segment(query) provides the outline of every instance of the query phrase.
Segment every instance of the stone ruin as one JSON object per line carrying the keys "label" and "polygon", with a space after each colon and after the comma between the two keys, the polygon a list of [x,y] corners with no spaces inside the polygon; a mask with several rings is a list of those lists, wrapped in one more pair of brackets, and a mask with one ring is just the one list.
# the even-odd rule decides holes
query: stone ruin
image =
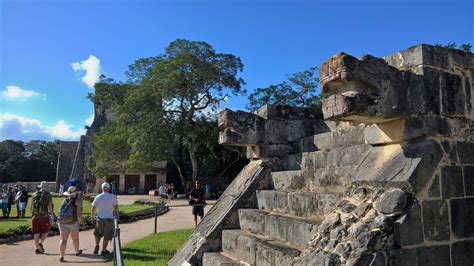
{"label": "stone ruin", "polygon": [[220,144],[247,146],[247,155],[251,160],[205,217],[168,265],[474,265],[474,166],[473,101],[474,55],[467,52],[421,44],[383,58],[366,55],[358,58],[342,53],[333,56],[320,67],[321,88],[326,95],[322,104],[322,112],[318,109],[277,106],[265,106],[251,113],[227,110],[220,113],[219,125],[222,130],[219,139]]}

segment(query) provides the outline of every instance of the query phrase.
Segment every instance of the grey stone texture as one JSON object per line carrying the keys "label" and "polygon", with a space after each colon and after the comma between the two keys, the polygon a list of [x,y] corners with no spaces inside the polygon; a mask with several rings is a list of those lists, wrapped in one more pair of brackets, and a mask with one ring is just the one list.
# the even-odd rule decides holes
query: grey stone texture
{"label": "grey stone texture", "polygon": [[422,202],[423,214],[423,219],[424,235],[426,240],[437,241],[450,240],[450,231],[449,218],[448,205],[447,201],[443,200],[431,200]]}
{"label": "grey stone texture", "polygon": [[459,241],[452,244],[451,243],[451,247],[452,265],[455,266],[474,265],[474,240],[466,240],[462,241]]}
{"label": "grey stone texture", "polygon": [[458,166],[444,166],[441,168],[442,186],[442,194],[443,198],[462,197],[464,196],[464,187],[463,180],[462,167]]}
{"label": "grey stone texture", "polygon": [[392,213],[397,214],[402,213],[407,203],[407,196],[403,190],[399,189],[392,189],[383,193],[378,200],[374,202],[374,207],[377,211],[381,213],[388,214]]}
{"label": "grey stone texture", "polygon": [[453,199],[450,201],[451,219],[451,226],[453,234],[459,239],[466,238],[474,237],[474,198],[465,198],[461,199]]}
{"label": "grey stone texture", "polygon": [[416,203],[411,206],[407,212],[395,221],[394,228],[394,241],[401,247],[414,245],[422,243],[424,241],[423,236],[423,226],[421,218],[421,206]]}
{"label": "grey stone texture", "polygon": [[[465,265],[472,262],[472,239],[474,235],[474,183],[472,175],[474,165],[473,92],[473,54],[426,45],[417,45],[384,58],[378,58],[368,55],[358,58],[342,53],[329,58],[320,68],[321,88],[328,96],[323,99],[322,112],[313,108],[294,108],[283,106],[264,106],[251,113],[226,110],[220,114],[220,144],[247,147],[247,156],[251,159],[271,160],[272,164],[265,178],[266,188],[247,187],[238,201],[245,201],[250,205],[237,207],[224,199],[219,201],[222,216],[234,217],[230,223],[211,212],[204,227],[198,227],[184,247],[168,265],[179,265],[185,260],[193,265],[199,264],[203,253],[205,264],[209,251],[209,261],[226,260],[223,256],[251,265]],[[225,192],[231,194],[240,193],[235,187]],[[205,228],[217,228],[207,235]],[[222,224],[230,224],[235,227],[227,228]],[[226,265],[217,261],[215,265]]]}

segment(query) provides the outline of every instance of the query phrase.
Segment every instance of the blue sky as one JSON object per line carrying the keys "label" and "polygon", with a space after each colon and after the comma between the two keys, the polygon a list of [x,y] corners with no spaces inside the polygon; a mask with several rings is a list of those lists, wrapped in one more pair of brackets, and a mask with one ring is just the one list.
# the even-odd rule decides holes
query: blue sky
{"label": "blue sky", "polygon": [[[247,83],[246,87],[249,91],[283,81],[286,75],[319,65],[332,54],[343,51],[356,56],[368,53],[377,56],[384,56],[418,43],[474,43],[474,1],[435,0],[427,1],[312,1],[198,1],[194,0],[154,1],[133,0],[125,1],[78,0],[22,1],[0,0],[0,139],[77,139],[93,112],[92,104],[84,97],[94,89],[90,88],[99,72],[118,80],[124,80],[127,66],[138,58],[158,55],[172,41],[178,38],[207,41],[219,52],[230,53],[240,56],[245,66],[241,75]],[[247,102],[246,97],[233,97],[223,106],[234,109],[244,109]]]}

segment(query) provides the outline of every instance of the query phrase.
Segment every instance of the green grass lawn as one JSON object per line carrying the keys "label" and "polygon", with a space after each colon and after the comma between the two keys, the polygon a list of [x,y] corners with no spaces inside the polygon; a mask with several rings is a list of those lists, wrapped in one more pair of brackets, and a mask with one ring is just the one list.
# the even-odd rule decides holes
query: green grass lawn
{"label": "green grass lawn", "polygon": [[[4,232],[8,231],[8,229],[12,228],[16,228],[20,226],[25,225],[31,227],[31,198],[29,199],[26,211],[25,218],[21,219],[14,218],[10,218],[6,219],[0,218],[0,232]],[[123,213],[128,213],[145,209],[151,207],[147,205],[132,204],[130,205],[120,205],[119,207],[120,211],[125,212]],[[56,216],[58,213],[58,211],[63,199],[64,198],[53,197],[53,202]],[[90,215],[91,202],[84,200],[83,205],[83,215]],[[13,205],[10,217],[16,217],[17,215],[16,205]],[[0,215],[1,217],[1,210]]]}
{"label": "green grass lawn", "polygon": [[177,251],[184,243],[190,235],[193,229],[185,229],[183,230],[179,230],[160,233],[150,235],[144,238],[130,243],[122,247],[124,258],[124,265],[166,265],[167,263]]}

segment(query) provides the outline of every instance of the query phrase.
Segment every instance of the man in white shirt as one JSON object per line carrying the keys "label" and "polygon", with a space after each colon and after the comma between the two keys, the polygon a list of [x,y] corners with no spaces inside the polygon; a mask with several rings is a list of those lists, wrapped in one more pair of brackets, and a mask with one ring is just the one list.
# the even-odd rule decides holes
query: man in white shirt
{"label": "man in white shirt", "polygon": [[[108,243],[112,240],[114,233],[114,213],[117,221],[119,212],[117,199],[115,195],[109,193],[110,189],[110,183],[104,182],[101,187],[102,189],[102,194],[97,195],[92,203],[91,214],[92,223],[95,223],[96,227],[94,232],[96,245],[94,250],[94,254],[98,254],[99,250],[99,244],[102,237],[104,238],[102,245],[102,250],[101,255],[107,255],[110,253],[107,249]],[[97,217],[99,218],[96,224],[95,218],[96,209],[99,209]]]}

